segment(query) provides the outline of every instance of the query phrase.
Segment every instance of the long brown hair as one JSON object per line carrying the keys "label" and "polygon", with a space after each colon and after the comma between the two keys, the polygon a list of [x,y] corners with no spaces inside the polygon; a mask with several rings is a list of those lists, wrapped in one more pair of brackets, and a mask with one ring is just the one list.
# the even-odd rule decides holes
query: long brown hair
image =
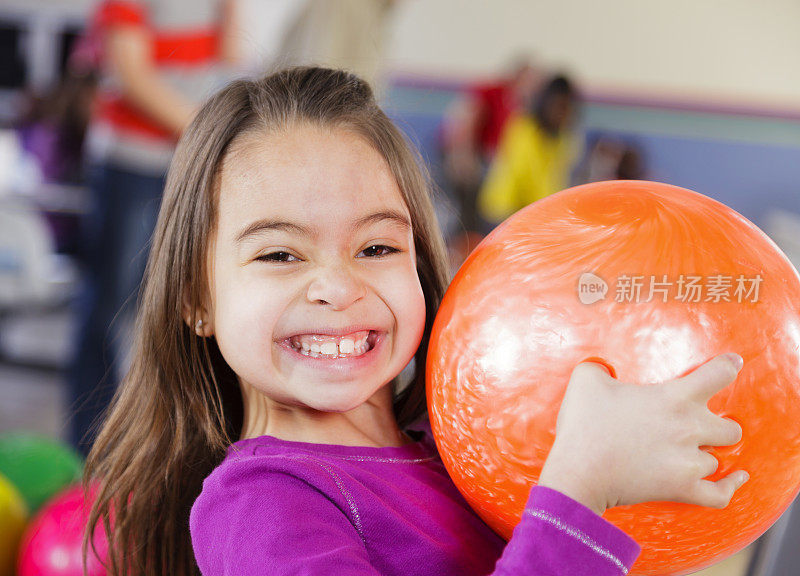
{"label": "long brown hair", "polygon": [[[432,208],[429,179],[418,154],[376,103],[369,85],[354,75],[341,71],[313,67],[288,69],[257,80],[236,80],[207,101],[181,138],[170,169],[141,292],[131,368],[119,387],[107,419],[87,460],[86,485],[98,486],[88,526],[103,525],[109,540],[108,574],[182,575],[199,574],[193,557],[188,527],[189,512],[205,478],[222,459],[227,445],[239,438],[242,424],[242,402],[236,376],[223,358],[214,338],[199,338],[185,320],[199,310],[206,293],[206,252],[215,227],[219,167],[232,141],[246,134],[266,135],[299,122],[345,128],[360,135],[385,158],[396,180],[412,217],[418,271],[428,311],[422,343],[415,355],[415,373],[409,385],[395,392],[394,412],[402,429],[425,413],[424,367],[433,317],[447,285],[447,264],[443,243]],[[84,547],[91,546],[87,532]]]}

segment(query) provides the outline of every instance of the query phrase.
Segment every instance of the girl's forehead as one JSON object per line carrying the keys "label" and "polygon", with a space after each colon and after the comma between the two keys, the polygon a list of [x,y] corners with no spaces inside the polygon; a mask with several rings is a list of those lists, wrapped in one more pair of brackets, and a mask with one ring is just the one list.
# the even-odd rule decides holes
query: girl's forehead
{"label": "girl's forehead", "polygon": [[249,135],[236,142],[222,164],[220,183],[219,212],[221,226],[229,219],[237,220],[291,215],[295,219],[345,222],[368,214],[387,210],[409,215],[408,210],[396,180],[385,159],[364,138],[348,131],[310,126],[300,126],[288,130],[266,135]]}

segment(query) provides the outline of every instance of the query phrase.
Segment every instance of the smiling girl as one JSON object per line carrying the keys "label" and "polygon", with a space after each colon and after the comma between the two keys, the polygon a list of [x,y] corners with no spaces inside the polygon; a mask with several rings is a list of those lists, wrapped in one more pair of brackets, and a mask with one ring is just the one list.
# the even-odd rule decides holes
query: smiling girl
{"label": "smiling girl", "polygon": [[[737,472],[715,483],[705,482],[712,457],[698,447],[737,442],[741,432],[736,424],[706,413],[704,396],[731,383],[740,365],[736,356],[716,358],[671,387],[630,387],[613,379],[598,365],[584,362],[575,369],[560,416],[556,443],[511,540],[504,543],[468,506],[447,475],[425,422],[425,357],[433,319],[447,283],[447,263],[420,162],[398,130],[376,104],[368,85],[347,72],[297,67],[254,81],[236,81],[208,101],[182,138],[172,166],[148,264],[133,363],[88,462],[87,482],[100,482],[90,524],[103,523],[109,536],[111,574],[340,574],[344,575],[623,574],[639,554],[637,543],[600,517],[607,506],[666,498],[723,507],[747,476]],[[609,406],[606,419],[589,418],[597,405]],[[587,451],[587,438],[602,438],[604,449]],[[409,383],[398,376],[414,360]]]}

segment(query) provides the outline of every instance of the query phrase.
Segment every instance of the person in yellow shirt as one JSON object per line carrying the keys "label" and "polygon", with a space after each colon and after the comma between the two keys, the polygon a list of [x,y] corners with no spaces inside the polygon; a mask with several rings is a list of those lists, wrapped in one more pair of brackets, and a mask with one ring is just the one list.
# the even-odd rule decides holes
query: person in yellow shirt
{"label": "person in yellow shirt", "polygon": [[543,88],[532,110],[528,113],[518,115],[510,119],[501,137],[499,148],[478,196],[478,212],[487,223],[496,225],[518,210],[537,200],[567,187],[571,165],[576,157],[577,147],[571,132],[571,126],[576,115],[579,101],[577,91],[566,77],[559,75],[552,78]]}

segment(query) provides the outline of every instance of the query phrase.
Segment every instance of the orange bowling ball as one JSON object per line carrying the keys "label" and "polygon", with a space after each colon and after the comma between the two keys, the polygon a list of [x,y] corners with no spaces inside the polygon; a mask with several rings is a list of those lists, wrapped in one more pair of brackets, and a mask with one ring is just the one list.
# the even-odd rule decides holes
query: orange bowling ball
{"label": "orange bowling ball", "polygon": [[494,530],[507,539],[520,518],[531,486],[536,483],[555,436],[557,414],[573,367],[587,359],[598,359],[610,366],[619,380],[643,385],[682,376],[720,353],[738,352],[745,360],[736,382],[713,397],[708,408],[741,424],[744,438],[737,445],[712,449],[720,464],[711,481],[742,468],[752,476],[724,510],[669,502],[648,503],[609,509],[603,516],[634,538],[643,548],[631,574],[683,575],[702,569],[738,551],[760,536],[792,502],[800,486],[800,276],[783,253],[752,223],[725,205],[695,192],[665,184],[637,181],[594,183],[569,189],[532,204],[505,221],[477,247],[458,271],[441,304],[433,328],[427,362],[427,394],[432,430],[447,470],[469,503]]}

